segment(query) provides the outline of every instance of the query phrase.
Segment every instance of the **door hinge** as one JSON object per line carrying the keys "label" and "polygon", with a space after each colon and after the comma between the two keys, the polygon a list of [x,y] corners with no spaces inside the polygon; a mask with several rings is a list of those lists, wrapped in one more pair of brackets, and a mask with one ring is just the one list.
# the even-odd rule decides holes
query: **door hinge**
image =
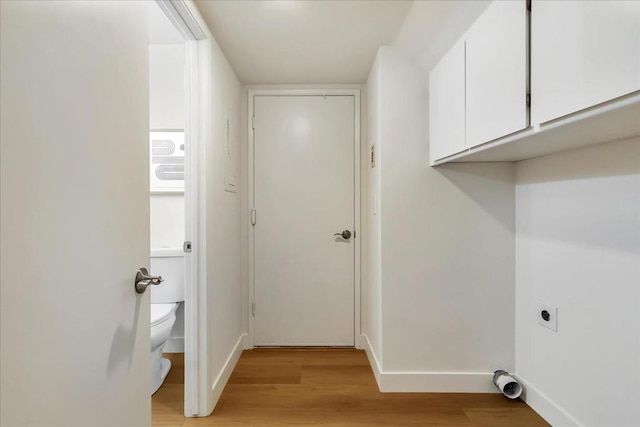
{"label": "door hinge", "polygon": [[192,243],[189,241],[185,241],[183,244],[183,251],[186,253],[191,253],[192,251]]}
{"label": "door hinge", "polygon": [[526,96],[526,106],[531,106],[531,95],[528,93]]}
{"label": "door hinge", "polygon": [[251,309],[252,317],[255,317],[255,302],[252,302]]}
{"label": "door hinge", "polygon": [[251,209],[251,222],[252,226],[255,226],[256,224],[257,218],[257,214],[256,209]]}
{"label": "door hinge", "polygon": [[255,115],[253,115],[252,118],[252,129],[255,129]]}
{"label": "door hinge", "polygon": [[532,0],[526,0],[526,7],[527,11],[531,12],[532,8]]}

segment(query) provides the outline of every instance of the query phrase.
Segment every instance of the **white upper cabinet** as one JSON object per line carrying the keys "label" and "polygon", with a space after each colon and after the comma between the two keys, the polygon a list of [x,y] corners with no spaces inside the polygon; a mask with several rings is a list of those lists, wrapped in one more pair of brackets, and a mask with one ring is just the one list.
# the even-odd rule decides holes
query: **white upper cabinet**
{"label": "white upper cabinet", "polygon": [[429,123],[430,135],[430,156],[432,161],[463,151],[465,147],[465,53],[464,40],[461,40],[450,50],[432,70],[429,77],[429,101],[430,119]]}
{"label": "white upper cabinet", "polygon": [[535,125],[546,122],[636,91],[640,89],[640,1],[565,1],[533,0],[532,8],[531,51],[531,123]]}
{"label": "white upper cabinet", "polygon": [[526,99],[528,78],[528,32],[527,21],[528,13],[525,0],[494,1],[461,39],[442,59],[430,73],[430,144],[432,161],[444,158],[526,128],[529,124]]}
{"label": "white upper cabinet", "polygon": [[528,73],[528,32],[527,23],[528,11],[524,0],[493,2],[471,27],[465,36],[466,44],[466,147],[470,148],[521,130],[528,126],[528,118],[526,101]]}
{"label": "white upper cabinet", "polygon": [[[431,163],[482,161],[517,161],[565,150],[640,135],[640,4],[640,0],[533,0],[529,12],[525,0],[498,0],[490,3],[488,7],[433,70],[430,76],[430,95]],[[527,107],[527,91],[532,96]]]}

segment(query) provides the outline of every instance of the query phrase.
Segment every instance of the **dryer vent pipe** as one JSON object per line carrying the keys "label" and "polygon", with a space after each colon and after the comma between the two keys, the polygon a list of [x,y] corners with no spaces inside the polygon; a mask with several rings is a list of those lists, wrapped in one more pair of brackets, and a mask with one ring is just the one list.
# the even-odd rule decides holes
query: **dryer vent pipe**
{"label": "dryer vent pipe", "polygon": [[522,393],[522,387],[520,383],[515,379],[507,372],[503,370],[499,370],[494,372],[493,381],[494,385],[507,397],[511,399],[517,399]]}

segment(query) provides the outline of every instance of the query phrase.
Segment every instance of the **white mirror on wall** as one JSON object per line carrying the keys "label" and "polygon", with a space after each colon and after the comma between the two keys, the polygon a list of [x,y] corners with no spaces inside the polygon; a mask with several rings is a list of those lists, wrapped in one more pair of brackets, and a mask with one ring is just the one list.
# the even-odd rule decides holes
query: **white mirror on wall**
{"label": "white mirror on wall", "polygon": [[172,131],[150,131],[150,189],[151,193],[184,193],[184,165],[185,145],[184,130],[176,130]]}

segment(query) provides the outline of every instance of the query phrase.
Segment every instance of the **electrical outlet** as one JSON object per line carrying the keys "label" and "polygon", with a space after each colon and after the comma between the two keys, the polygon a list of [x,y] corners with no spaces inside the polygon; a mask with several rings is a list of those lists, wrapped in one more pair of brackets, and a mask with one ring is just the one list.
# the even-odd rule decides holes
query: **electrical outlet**
{"label": "electrical outlet", "polygon": [[558,311],[557,307],[538,301],[535,315],[538,323],[543,326],[556,332],[557,332],[558,328],[557,321]]}

